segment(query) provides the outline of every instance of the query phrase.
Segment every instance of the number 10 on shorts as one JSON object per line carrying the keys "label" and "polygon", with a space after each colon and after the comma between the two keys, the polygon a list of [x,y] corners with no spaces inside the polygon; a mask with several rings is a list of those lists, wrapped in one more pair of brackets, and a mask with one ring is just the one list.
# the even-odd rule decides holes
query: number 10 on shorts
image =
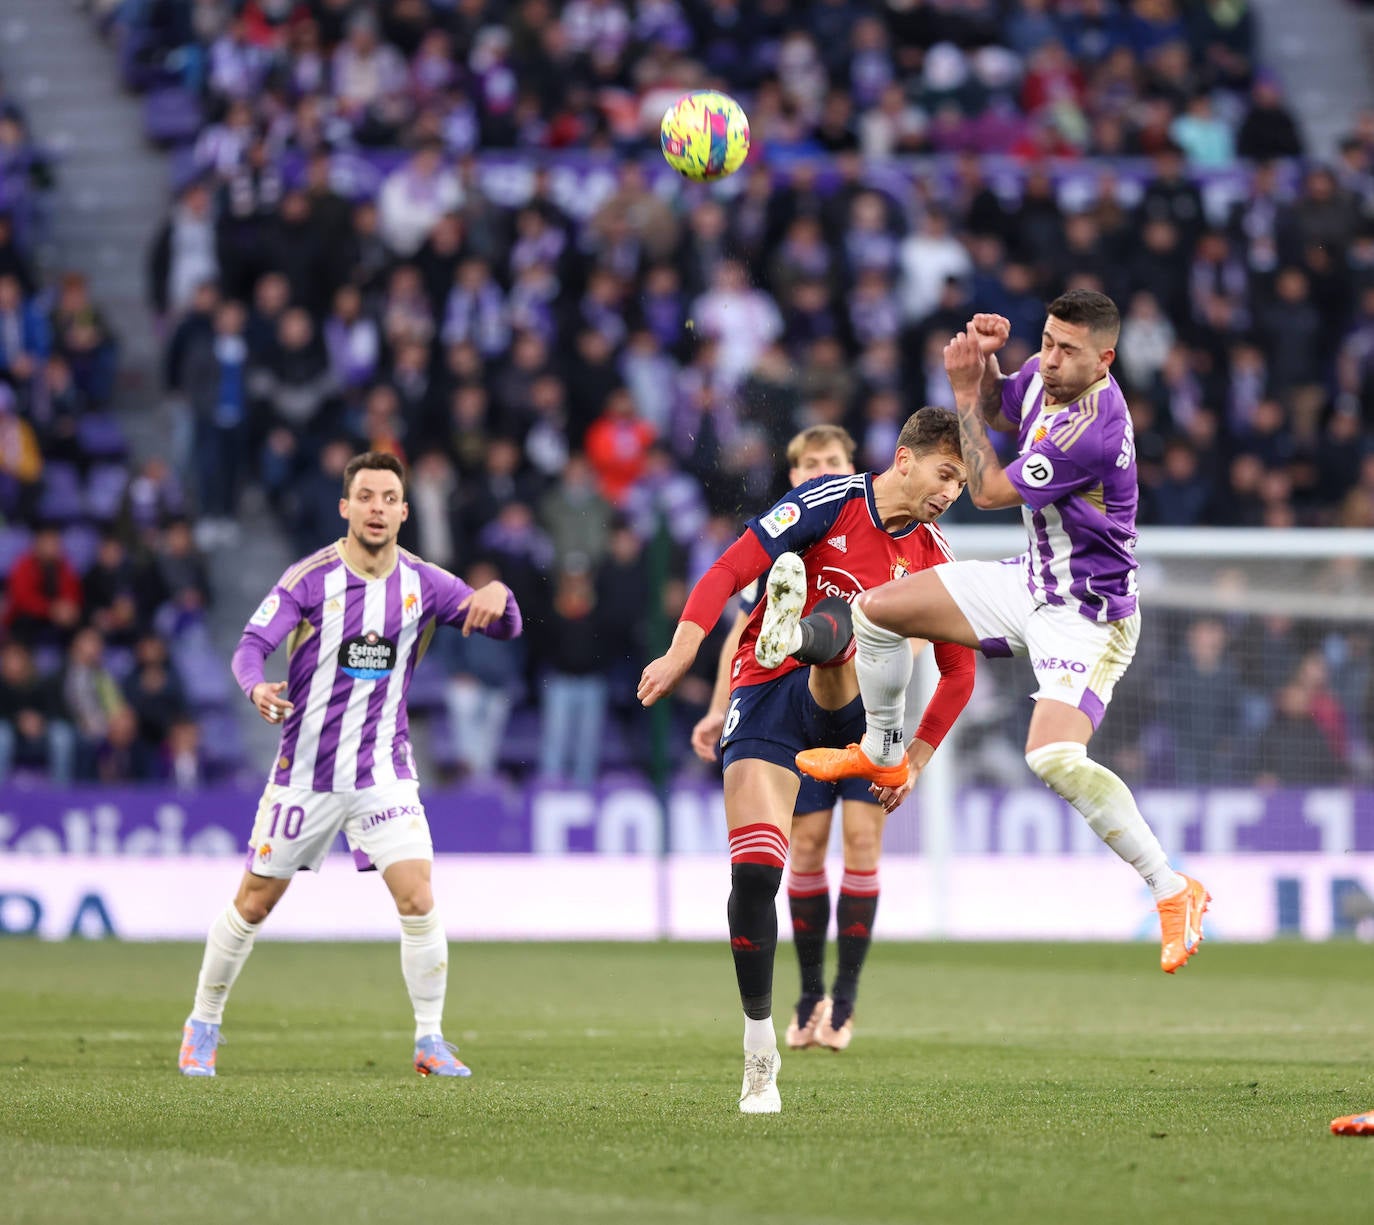
{"label": "number 10 on shorts", "polygon": [[278,836],[280,822],[280,836],[287,840],[294,840],[300,835],[305,815],[304,809],[299,805],[285,806],[281,803],[277,803],[272,806],[271,824],[266,836],[273,839]]}

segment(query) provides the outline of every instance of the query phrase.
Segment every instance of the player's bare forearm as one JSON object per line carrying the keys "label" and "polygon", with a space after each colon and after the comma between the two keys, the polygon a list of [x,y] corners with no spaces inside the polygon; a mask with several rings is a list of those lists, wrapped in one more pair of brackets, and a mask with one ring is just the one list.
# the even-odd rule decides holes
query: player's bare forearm
{"label": "player's bare forearm", "polygon": [[667,652],[649,663],[642,672],[637,691],[637,697],[645,707],[651,706],[661,698],[673,692],[693,663],[707,631],[693,621],[684,620],[679,622]]}
{"label": "player's bare forearm", "polygon": [[996,509],[1019,504],[1022,500],[1007,476],[991,444],[981,406],[981,396],[958,396],[956,402],[960,430],[962,455],[967,473],[970,498],[979,509]]}
{"label": "player's bare forearm", "polygon": [[979,388],[978,399],[978,408],[988,428],[1007,433],[1017,428],[1002,414],[1002,386],[1005,381],[995,355],[988,355],[987,362]]}

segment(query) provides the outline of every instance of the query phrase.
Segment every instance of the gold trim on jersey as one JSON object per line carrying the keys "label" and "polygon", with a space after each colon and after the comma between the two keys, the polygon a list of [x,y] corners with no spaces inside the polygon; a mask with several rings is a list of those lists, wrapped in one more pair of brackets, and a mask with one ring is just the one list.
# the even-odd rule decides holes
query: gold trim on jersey
{"label": "gold trim on jersey", "polygon": [[1099,392],[1091,391],[1083,395],[1064,420],[1050,431],[1049,440],[1062,452],[1067,452],[1097,419],[1099,414]]}
{"label": "gold trim on jersey", "polygon": [[336,544],[325,547],[303,560],[287,573],[280,584],[285,590],[290,591],[311,572],[337,559]]}
{"label": "gold trim on jersey", "polygon": [[288,659],[316,632],[314,626],[307,620],[302,619],[287,637],[286,644]]}
{"label": "gold trim on jersey", "polygon": [[1077,491],[1077,496],[1084,500],[1100,512],[1106,514],[1104,485],[1099,481],[1095,485],[1083,490]]}
{"label": "gold trim on jersey", "polygon": [[438,624],[437,620],[430,620],[421,632],[414,649],[416,667],[419,664],[427,650],[433,637]]}
{"label": "gold trim on jersey", "polygon": [[347,570],[352,574],[365,582],[383,581],[389,578],[399,563],[401,550],[397,548],[391,565],[384,573],[376,575],[369,575],[355,568],[349,561],[344,551],[345,540],[341,539],[335,543],[338,556]]}

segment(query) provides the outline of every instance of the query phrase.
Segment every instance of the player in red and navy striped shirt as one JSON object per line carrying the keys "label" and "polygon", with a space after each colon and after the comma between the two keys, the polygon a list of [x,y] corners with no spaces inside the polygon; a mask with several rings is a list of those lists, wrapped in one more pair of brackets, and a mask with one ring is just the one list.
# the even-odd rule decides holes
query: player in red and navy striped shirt
{"label": "player in red and navy striped shirt", "polygon": [[[892,465],[882,473],[822,477],[797,487],[766,513],[748,522],[745,533],[696,583],[667,653],[644,668],[637,694],[646,707],[675,690],[731,596],[768,571],[768,599],[750,618],[732,666],[733,687],[722,738],[726,811],[731,843],[732,881],[728,915],[738,983],[745,1016],[745,1076],[739,1108],[748,1114],[780,1111],[776,1080],[779,1059],[771,1015],[777,893],[786,859],[799,778],[794,759],[799,749],[846,744],[862,732],[864,720],[852,659],[849,605],[861,592],[950,559],[952,554],[934,522],[962,492],[966,478],[955,417],[941,409],[926,408],[911,416],[902,428]],[[889,811],[902,800],[972,692],[973,654],[968,648],[936,644],[942,678],[908,751],[909,769],[905,784],[875,789],[876,798]]]}

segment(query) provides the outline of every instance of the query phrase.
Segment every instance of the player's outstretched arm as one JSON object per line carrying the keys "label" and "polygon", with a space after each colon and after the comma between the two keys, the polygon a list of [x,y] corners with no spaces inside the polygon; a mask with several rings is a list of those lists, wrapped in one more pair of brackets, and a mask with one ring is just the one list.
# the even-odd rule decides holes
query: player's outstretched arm
{"label": "player's outstretched arm", "polygon": [[650,707],[661,698],[672,693],[695,661],[697,651],[707,631],[693,621],[684,620],[679,622],[668,650],[665,654],[650,662],[643,670],[637,690],[637,697],[645,707]]}
{"label": "player's outstretched arm", "polygon": [[712,763],[716,760],[719,741],[729,703],[731,663],[749,619],[748,613],[740,611],[721,648],[714,687],[708,710],[693,728],[690,742],[695,755],[704,762]]}
{"label": "player's outstretched arm", "polygon": [[638,699],[647,707],[674,690],[694,661],[701,642],[716,623],[730,598],[767,570],[772,561],[751,531],[747,531],[708,568],[689,594],[668,652],[648,664],[642,673],[637,692]]}
{"label": "player's outstretched arm", "polygon": [[965,331],[954,336],[944,348],[943,356],[946,372],[955,395],[960,428],[962,454],[968,475],[968,491],[975,505],[981,509],[996,509],[1020,504],[1023,499],[1006,474],[992,446],[987,433],[988,425],[982,410],[982,381],[987,370],[988,357],[983,352],[972,322]]}

